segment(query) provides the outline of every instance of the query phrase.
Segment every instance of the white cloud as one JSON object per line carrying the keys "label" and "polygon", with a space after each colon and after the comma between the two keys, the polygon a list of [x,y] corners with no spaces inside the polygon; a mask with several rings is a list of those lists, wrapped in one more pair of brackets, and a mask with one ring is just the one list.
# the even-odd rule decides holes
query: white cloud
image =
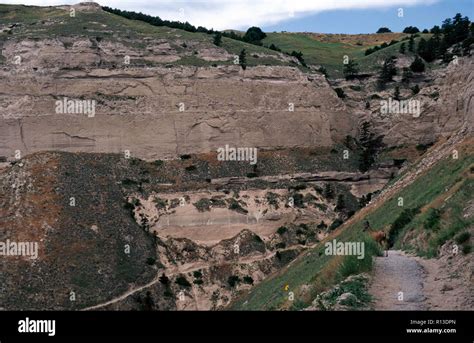
{"label": "white cloud", "polygon": [[[99,0],[101,5],[139,12],[158,16],[163,19],[187,21],[196,26],[203,26],[216,29],[244,29],[254,25],[259,26],[269,25],[330,10],[347,9],[366,9],[385,8],[398,6],[402,8],[419,4],[431,4],[439,0]],[[71,4],[79,2],[78,0],[26,0],[22,1],[10,0],[3,0],[2,3],[19,3],[31,5],[48,5]]]}

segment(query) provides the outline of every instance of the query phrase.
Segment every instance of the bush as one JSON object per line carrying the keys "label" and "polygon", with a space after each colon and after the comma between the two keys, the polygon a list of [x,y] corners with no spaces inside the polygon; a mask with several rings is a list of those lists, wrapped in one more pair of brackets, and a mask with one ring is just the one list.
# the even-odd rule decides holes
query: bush
{"label": "bush", "polygon": [[180,276],[176,279],[175,283],[183,287],[191,287],[191,285],[188,280],[187,280],[185,276]]}
{"label": "bush", "polygon": [[228,278],[228,283],[231,288],[233,288],[241,281],[239,277],[235,275],[233,275]]}
{"label": "bush", "polygon": [[376,33],[378,34],[383,33],[389,33],[393,32],[388,28],[386,27],[382,27],[378,29]]}
{"label": "bush", "polygon": [[471,252],[471,245],[469,244],[465,245],[463,245],[462,250],[463,254],[467,255],[468,254]]}
{"label": "bush", "polygon": [[413,94],[418,94],[420,91],[420,89],[418,85],[416,85],[410,88],[412,90]]}
{"label": "bush", "polygon": [[258,27],[253,26],[248,29],[243,37],[243,40],[248,43],[260,45],[262,39],[266,38],[266,34]]}
{"label": "bush", "polygon": [[217,32],[214,36],[213,42],[216,46],[220,46],[221,44],[222,38],[222,34],[219,32]]}
{"label": "bush", "polygon": [[438,209],[432,208],[428,209],[428,214],[424,224],[425,229],[429,230],[438,228],[440,219],[441,217],[441,213]]}
{"label": "bush", "polygon": [[156,259],[152,257],[148,257],[146,261],[147,264],[150,265],[154,265],[156,261]]}
{"label": "bush", "polygon": [[283,226],[282,226],[277,229],[277,233],[280,235],[282,235],[287,232],[287,228]]}
{"label": "bush", "polygon": [[344,93],[343,89],[338,87],[339,88],[336,88],[334,89],[338,97],[342,99],[346,97],[345,93]]}
{"label": "bush", "polygon": [[417,208],[413,208],[415,209],[404,209],[391,225],[389,233],[389,237],[388,241],[390,246],[393,246],[401,230],[412,221],[413,218],[419,213],[419,209]]}
{"label": "bush", "polygon": [[455,237],[455,242],[458,244],[462,244],[466,242],[470,239],[471,235],[469,232],[466,231],[459,234]]}
{"label": "bush", "polygon": [[165,209],[167,205],[167,201],[158,197],[154,199],[154,202],[158,210],[159,209]]}
{"label": "bush", "polygon": [[243,278],[243,282],[247,284],[251,284],[251,286],[254,282],[253,278],[249,276],[244,276]]}
{"label": "bush", "polygon": [[336,211],[343,211],[346,207],[344,197],[342,194],[339,194],[337,198],[336,208],[335,206]]}
{"label": "bush", "polygon": [[212,202],[210,199],[206,198],[202,198],[195,203],[193,204],[197,209],[199,212],[210,211],[210,208],[212,204]]}
{"label": "bush", "polygon": [[415,59],[410,66],[410,69],[414,72],[421,73],[425,71],[425,65],[422,60],[418,55]]}
{"label": "bush", "polygon": [[168,285],[170,280],[169,279],[163,272],[162,276],[159,277],[159,279],[160,283],[164,285]]}
{"label": "bush", "polygon": [[338,218],[334,220],[329,227],[330,232],[331,231],[334,230],[343,224],[343,220],[342,220],[339,218]]}
{"label": "bush", "polygon": [[403,31],[403,33],[414,34],[418,33],[421,31],[416,27],[413,26],[410,26],[406,27]]}
{"label": "bush", "polygon": [[248,212],[247,210],[243,208],[237,200],[233,199],[229,199],[229,204],[228,209],[233,210],[240,213],[245,214],[249,213]]}

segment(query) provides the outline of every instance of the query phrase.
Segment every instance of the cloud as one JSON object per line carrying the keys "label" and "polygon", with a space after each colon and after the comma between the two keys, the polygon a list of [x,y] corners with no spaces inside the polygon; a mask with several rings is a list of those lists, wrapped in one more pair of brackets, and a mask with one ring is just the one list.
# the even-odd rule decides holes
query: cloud
{"label": "cloud", "polygon": [[[97,3],[106,6],[135,11],[158,16],[163,19],[183,21],[187,21],[196,26],[218,29],[244,29],[250,26],[266,26],[326,11],[333,10],[368,9],[379,9],[397,6],[401,8],[421,4],[427,5],[438,1],[436,0],[101,0]],[[71,4],[79,2],[67,0],[26,0],[22,1],[10,0],[3,0],[2,3],[19,3],[31,5],[48,5]]]}

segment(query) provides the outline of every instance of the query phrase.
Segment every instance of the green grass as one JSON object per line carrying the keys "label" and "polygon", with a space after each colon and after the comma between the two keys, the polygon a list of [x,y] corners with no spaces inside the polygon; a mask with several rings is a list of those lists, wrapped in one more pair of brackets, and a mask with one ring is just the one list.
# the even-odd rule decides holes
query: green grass
{"label": "green grass", "polygon": [[[370,239],[366,248],[366,259],[358,260],[353,257],[344,258],[324,255],[324,244],[322,243],[296,260],[286,269],[257,285],[247,294],[236,300],[231,308],[243,310],[264,310],[279,309],[287,305],[287,293],[284,289],[284,285],[289,285],[290,289],[295,291],[295,299],[308,305],[315,299],[318,293],[334,285],[346,276],[371,269],[371,256],[378,254],[378,250],[370,246]],[[410,185],[402,190],[391,199],[361,220],[342,231],[337,238],[338,241],[355,241],[368,238],[362,234],[363,220],[368,219],[373,230],[380,230],[392,224],[404,209],[421,207],[432,202],[458,182],[461,176],[474,161],[474,156],[470,154],[462,154],[458,160],[447,158],[439,162],[428,172],[421,176]],[[439,230],[436,235],[429,239],[428,245],[433,249],[447,239],[452,237],[468,225],[472,225],[473,219],[465,220],[461,214],[466,203],[473,193],[473,179],[466,179],[462,187],[446,202],[445,211],[451,211],[451,216],[445,215],[442,220],[444,229]],[[422,230],[427,214],[419,214],[407,225],[399,236],[400,238],[413,229]],[[312,285],[310,297],[299,292],[302,285]],[[403,197],[404,206],[398,206],[398,197]],[[411,248],[400,243],[396,243],[398,247]]]}
{"label": "green grass", "polygon": [[[149,43],[145,38],[162,39],[167,40],[174,49],[181,55],[185,51],[180,42],[192,41],[199,44],[201,48],[214,48],[213,36],[199,32],[195,33],[173,28],[153,26],[144,22],[126,19],[117,15],[102,11],[94,11],[88,12],[76,11],[76,17],[70,17],[68,11],[57,9],[53,7],[44,7],[9,5],[0,5],[0,22],[5,23],[21,23],[21,26],[15,28],[12,35],[1,34],[6,39],[23,39],[27,38],[42,39],[58,38],[62,40],[73,37],[81,37],[119,42],[131,48],[138,49],[145,49]],[[243,48],[247,51],[247,66],[264,65],[292,65],[278,57],[278,53],[270,49],[223,37],[221,47],[233,55],[238,55]],[[196,56],[183,56],[179,61],[166,64],[179,65],[208,66],[216,64],[221,65],[233,64],[233,60],[225,61],[206,61]],[[255,58],[251,54],[265,54],[265,57]],[[142,62],[151,65],[160,63]]]}
{"label": "green grass", "polygon": [[[329,77],[342,77],[344,55],[347,55],[350,59],[354,59],[359,65],[361,72],[376,72],[380,67],[380,63],[386,58],[393,55],[397,56],[399,53],[400,45],[404,42],[407,49],[408,41],[401,41],[395,44],[380,50],[365,57],[365,49],[376,45],[360,45],[337,42],[326,42],[318,41],[308,35],[299,33],[268,33],[263,43],[267,46],[274,44],[284,51],[289,52],[294,50],[301,51],[307,64],[321,65],[325,67],[329,73]],[[420,34],[420,37],[415,38],[415,47],[422,36],[426,39],[430,37],[430,34]],[[413,54],[407,51],[408,56]]]}

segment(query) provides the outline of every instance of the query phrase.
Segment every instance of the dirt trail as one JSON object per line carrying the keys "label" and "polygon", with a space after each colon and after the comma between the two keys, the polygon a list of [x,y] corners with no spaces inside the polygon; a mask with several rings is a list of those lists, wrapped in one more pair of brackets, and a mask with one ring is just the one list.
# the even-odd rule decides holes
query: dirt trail
{"label": "dirt trail", "polygon": [[[388,257],[377,257],[375,261],[375,267],[371,284],[368,291],[374,298],[374,310],[472,310],[474,303],[474,289],[473,276],[474,264],[471,256],[460,253],[455,255],[448,252],[453,242],[448,242],[442,248],[442,255],[438,258],[426,259],[421,257],[409,255],[401,251],[389,251]],[[403,300],[399,300],[399,292],[403,292]]]}
{"label": "dirt trail", "polygon": [[374,297],[374,310],[422,310],[426,309],[424,304],[425,298],[423,291],[423,286],[425,273],[423,268],[415,258],[407,255],[400,251],[388,251],[388,257],[377,257],[375,263],[375,271],[372,283],[368,292]]}

